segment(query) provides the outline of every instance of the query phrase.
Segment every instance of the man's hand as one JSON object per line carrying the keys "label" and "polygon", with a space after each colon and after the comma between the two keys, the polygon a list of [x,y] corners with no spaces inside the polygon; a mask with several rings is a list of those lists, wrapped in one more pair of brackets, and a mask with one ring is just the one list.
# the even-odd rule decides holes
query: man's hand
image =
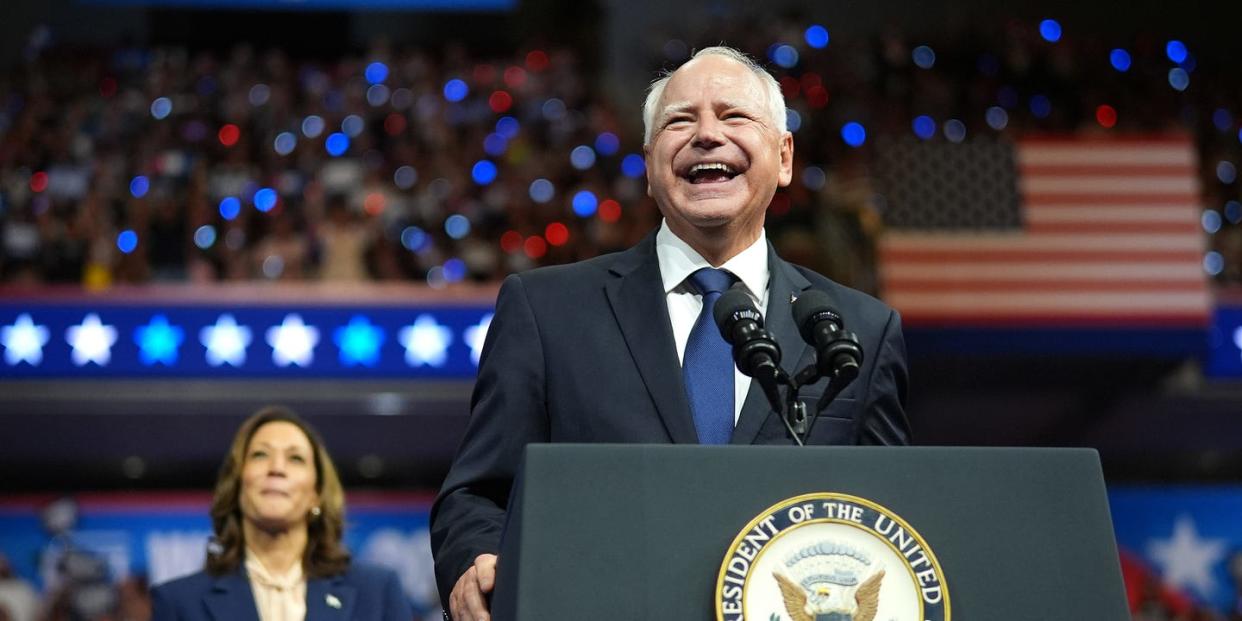
{"label": "man's hand", "polygon": [[451,591],[449,602],[451,618],[455,621],[490,621],[491,619],[485,595],[492,592],[495,582],[497,554],[481,554],[476,558],[474,563],[459,579]]}

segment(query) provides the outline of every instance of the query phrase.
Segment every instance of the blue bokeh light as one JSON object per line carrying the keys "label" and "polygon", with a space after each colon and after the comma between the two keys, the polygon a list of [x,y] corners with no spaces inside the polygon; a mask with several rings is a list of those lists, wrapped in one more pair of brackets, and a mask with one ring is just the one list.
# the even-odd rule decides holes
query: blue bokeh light
{"label": "blue bokeh light", "polygon": [[778,44],[771,47],[770,56],[771,60],[780,67],[788,69],[797,65],[799,60],[799,54],[795,48],[786,44]]}
{"label": "blue bokeh light", "polygon": [[586,218],[592,216],[596,213],[598,206],[598,200],[594,193],[584,190],[575,194],[572,200],[572,207],[575,214],[581,217]]}
{"label": "blue bokeh light", "polygon": [[450,258],[443,265],[443,274],[446,281],[451,282],[460,282],[467,275],[467,270],[465,262],[459,258]]}
{"label": "blue bokeh light", "polygon": [[565,104],[560,98],[550,98],[544,102],[541,108],[541,113],[545,120],[552,121],[557,121],[565,117],[567,109]]}
{"label": "blue bokeh light", "polygon": [[540,178],[533,181],[529,187],[529,195],[532,200],[539,203],[546,203],[554,197],[555,193],[555,186],[549,179]]}
{"label": "blue bokeh light", "polygon": [[462,239],[470,233],[471,225],[469,221],[464,215],[458,214],[454,214],[445,219],[444,226],[445,230],[449,237],[458,240]]}
{"label": "blue bokeh light", "polygon": [[[621,164],[622,173],[629,178],[637,178],[642,177],[645,173],[645,161],[642,155],[631,153],[624,157]],[[1240,140],[1242,140],[1242,132],[1240,132]]]}
{"label": "blue bokeh light", "polygon": [[276,191],[272,188],[264,187],[255,192],[253,199],[253,203],[258,210],[262,212],[268,212],[276,206],[278,196]]}
{"label": "blue bokeh light", "polygon": [[786,108],[786,116],[787,130],[791,132],[796,132],[802,127],[802,117],[797,111],[792,108]]}
{"label": "blue bokeh light", "polygon": [[1004,129],[1008,126],[1009,118],[1008,113],[1004,108],[997,106],[991,106],[985,113],[985,119],[988,125],[993,129],[999,131]]}
{"label": "blue bokeh light", "polygon": [[570,157],[571,165],[577,170],[586,170],[590,168],[594,165],[596,158],[595,152],[591,147],[584,145],[580,145],[571,150]]}
{"label": "blue bokeh light", "polygon": [[218,209],[221,217],[227,220],[234,220],[240,214],[241,204],[238,198],[230,196],[221,200]]}
{"label": "blue bokeh light", "polygon": [[1224,259],[1220,252],[1215,251],[1211,251],[1205,254],[1203,262],[1203,268],[1209,275],[1214,276],[1218,275],[1223,271],[1224,265]]}
{"label": "blue bokeh light", "polygon": [[944,123],[943,130],[945,137],[951,142],[956,143],[960,143],[965,139],[967,131],[964,123],[957,119],[950,119]]}
{"label": "blue bokeh light", "polygon": [[116,243],[118,248],[122,253],[127,254],[131,253],[136,249],[138,242],[138,236],[136,232],[130,229],[127,229],[120,232],[117,237]]}
{"label": "blue bokeh light", "polygon": [[1180,64],[1186,61],[1188,54],[1188,49],[1182,41],[1178,40],[1171,40],[1166,43],[1165,51],[1168,58],[1172,62]]}
{"label": "blue bokeh light", "polygon": [[426,232],[421,228],[416,226],[407,226],[402,231],[400,238],[402,245],[408,250],[417,252],[425,248],[431,240]]}
{"label": "blue bokeh light", "polygon": [[1214,234],[1219,231],[1223,223],[1220,213],[1214,210],[1208,209],[1203,212],[1201,218],[1201,224],[1204,231],[1209,234]]}
{"label": "blue bokeh light", "polygon": [[330,156],[334,157],[338,157],[342,155],[349,149],[350,143],[349,137],[343,133],[338,132],[329,135],[325,142],[325,147]]}
{"label": "blue bokeh light", "polygon": [[930,116],[924,115],[920,115],[913,120],[912,125],[913,130],[916,136],[923,140],[928,140],[934,137],[937,126],[935,121]]}
{"label": "blue bokeh light", "polygon": [[499,157],[506,152],[508,145],[508,139],[498,133],[490,133],[484,138],[483,145],[484,152],[493,157]]}
{"label": "blue bokeh light", "polygon": [[1130,53],[1124,49],[1116,48],[1111,51],[1109,57],[1110,63],[1114,69],[1120,72],[1125,72],[1130,69],[1132,62]]}
{"label": "blue bokeh light", "polygon": [[472,179],[477,185],[484,186],[493,182],[499,173],[494,163],[488,160],[479,160],[472,168]]}
{"label": "blue bokeh light", "polygon": [[1237,224],[1242,221],[1242,202],[1235,200],[1230,200],[1225,204],[1224,211],[1225,216],[1230,223]]}
{"label": "blue bokeh light", "polygon": [[205,250],[210,248],[215,242],[217,238],[217,234],[214,226],[210,225],[203,225],[197,228],[193,237],[195,245],[199,248]]}
{"label": "blue bokeh light", "polygon": [[830,36],[828,30],[821,25],[812,25],[805,30],[804,37],[806,43],[811,47],[817,49],[821,49],[827,46],[830,41]]}
{"label": "blue bokeh light", "polygon": [[1046,19],[1040,22],[1039,29],[1041,37],[1046,41],[1054,43],[1059,41],[1062,36],[1062,27],[1056,20],[1050,19]]}
{"label": "blue bokeh light", "polygon": [[418,178],[417,170],[413,167],[408,165],[403,165],[394,172],[394,182],[397,187],[403,190],[408,190],[417,182]]}
{"label": "blue bokeh light", "polygon": [[373,107],[379,107],[383,105],[389,100],[390,94],[388,87],[383,84],[374,84],[367,89],[366,94],[366,98],[369,104]]}
{"label": "blue bokeh light", "polygon": [[506,116],[501,118],[497,121],[495,126],[496,132],[507,139],[511,140],[515,138],[520,130],[520,124],[518,120],[511,116]]}
{"label": "blue bokeh light", "polygon": [[316,115],[311,115],[304,118],[301,125],[301,130],[304,136],[308,138],[316,138],[324,131],[325,123],[322,118]]}
{"label": "blue bokeh light", "polygon": [[443,88],[443,95],[446,100],[450,102],[458,102],[464,99],[469,94],[469,87],[463,80],[454,78],[446,82]]}
{"label": "blue bokeh light", "polygon": [[369,84],[378,84],[384,82],[387,78],[389,74],[389,69],[384,63],[377,61],[369,64],[365,69],[364,76]]}
{"label": "blue bokeh light", "polygon": [[930,46],[922,45],[915,48],[912,52],[912,58],[915,65],[923,69],[930,69],[934,66],[936,59],[936,55],[934,51]]}
{"label": "blue bokeh light", "polygon": [[169,116],[172,110],[172,101],[167,97],[159,97],[153,101],[150,107],[151,114],[156,120],[161,120]]}
{"label": "blue bokeh light", "polygon": [[365,121],[358,115],[351,114],[347,116],[342,120],[341,127],[343,132],[350,138],[354,138],[361,134],[365,127]]}
{"label": "blue bokeh light", "polygon": [[1232,130],[1234,123],[1234,119],[1232,114],[1228,109],[1222,108],[1217,108],[1213,113],[1212,118],[1214,126],[1221,132],[1227,132]]}
{"label": "blue bokeh light", "polygon": [[610,132],[602,132],[596,138],[594,145],[595,151],[604,156],[612,156],[618,152],[620,145],[620,140],[616,135]]}
{"label": "blue bokeh light", "polygon": [[1216,165],[1216,172],[1218,180],[1224,184],[1232,184],[1237,178],[1237,168],[1231,161],[1223,160]]}
{"label": "blue bokeh light", "polygon": [[1029,109],[1034,116],[1041,119],[1047,118],[1051,114],[1052,108],[1051,101],[1044,95],[1038,94],[1031,97],[1029,104]]}
{"label": "blue bokeh light", "polygon": [[864,126],[857,122],[848,122],[841,128],[841,136],[844,142],[848,145],[856,148],[862,146],[866,140],[866,131]]}
{"label": "blue bokeh light", "polygon": [[131,195],[135,198],[143,198],[148,192],[150,188],[150,184],[149,179],[145,176],[140,175],[134,177],[131,181],[129,188]]}
{"label": "blue bokeh light", "polygon": [[288,155],[296,148],[297,140],[296,135],[291,132],[282,132],[276,136],[273,147],[276,153],[283,156]]}
{"label": "blue bokeh light", "polygon": [[1179,91],[1183,91],[1188,87],[1190,82],[1188,73],[1184,69],[1177,67],[1170,70],[1168,76],[1168,80],[1171,87]]}

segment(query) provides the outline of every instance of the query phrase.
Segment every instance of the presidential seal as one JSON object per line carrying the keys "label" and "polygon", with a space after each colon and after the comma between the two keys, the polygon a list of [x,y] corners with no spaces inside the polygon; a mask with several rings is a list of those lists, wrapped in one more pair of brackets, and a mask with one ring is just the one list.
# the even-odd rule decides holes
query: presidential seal
{"label": "presidential seal", "polygon": [[721,621],[950,621],[949,595],[940,565],[925,541],[908,523],[880,505],[855,496],[833,493],[813,493],[783,500],[756,517],[734,538],[719,572],[716,589],[716,620]]}

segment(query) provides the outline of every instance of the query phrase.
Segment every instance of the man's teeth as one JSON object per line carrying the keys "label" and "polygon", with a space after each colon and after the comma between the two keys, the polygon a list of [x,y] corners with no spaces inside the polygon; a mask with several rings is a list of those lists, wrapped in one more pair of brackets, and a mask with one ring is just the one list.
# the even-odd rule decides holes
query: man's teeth
{"label": "man's teeth", "polygon": [[722,163],[701,163],[691,167],[688,174],[693,175],[704,172],[715,171],[727,174],[733,174],[736,172],[729,166]]}

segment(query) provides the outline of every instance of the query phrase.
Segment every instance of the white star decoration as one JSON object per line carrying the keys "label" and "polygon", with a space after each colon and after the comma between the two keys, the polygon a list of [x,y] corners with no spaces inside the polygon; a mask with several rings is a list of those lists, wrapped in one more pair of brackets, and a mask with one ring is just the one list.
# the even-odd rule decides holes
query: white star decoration
{"label": "white star decoration", "polygon": [[1235,345],[1240,349],[1242,349],[1242,327],[1238,327],[1235,331],[1233,335],[1233,340]]}
{"label": "white star decoration", "polygon": [[298,314],[289,314],[284,319],[281,325],[269,328],[266,333],[266,341],[273,349],[273,361],[277,366],[286,367],[291,364],[295,364],[301,367],[308,367],[313,361],[313,350],[319,339],[319,333],[317,328],[306,325]]}
{"label": "white star decoration", "polygon": [[103,325],[98,314],[92,313],[86,316],[81,324],[69,327],[66,332],[66,339],[72,348],[71,359],[76,366],[83,366],[92,362],[100,366],[106,366],[110,360],[110,349],[117,339],[117,331],[115,326]]}
{"label": "white star decoration", "polygon": [[489,313],[483,317],[479,323],[466,329],[464,333],[464,340],[471,350],[471,358],[476,366],[479,364],[482,350],[488,330],[495,313]]}
{"label": "white star decoration", "polygon": [[425,314],[418,316],[413,324],[401,328],[398,334],[398,340],[405,349],[405,361],[411,366],[426,365],[436,367],[443,366],[447,358],[447,349],[452,340],[452,333],[450,329],[437,323],[432,316]]}
{"label": "white star decoration", "polygon": [[204,327],[200,332],[200,341],[206,349],[206,360],[212,366],[218,366],[227,363],[234,367],[239,367],[245,363],[246,349],[252,340],[251,329],[245,326],[239,326],[231,314],[222,314],[214,325]]}
{"label": "white star decoration", "polygon": [[17,317],[13,325],[0,327],[0,340],[5,348],[5,359],[8,365],[16,365],[24,361],[33,366],[38,366],[42,360],[42,348],[50,340],[50,332],[46,325],[36,325],[30,314],[24,313]]}
{"label": "white star decoration", "polygon": [[1149,545],[1149,555],[1162,569],[1162,576],[1167,584],[1181,588],[1192,588],[1204,597],[1211,598],[1216,588],[1216,582],[1213,576],[1213,568],[1224,559],[1227,549],[1227,540],[1200,538],[1193,519],[1190,515],[1180,515],[1176,522],[1171,537],[1166,540],[1153,540]]}

